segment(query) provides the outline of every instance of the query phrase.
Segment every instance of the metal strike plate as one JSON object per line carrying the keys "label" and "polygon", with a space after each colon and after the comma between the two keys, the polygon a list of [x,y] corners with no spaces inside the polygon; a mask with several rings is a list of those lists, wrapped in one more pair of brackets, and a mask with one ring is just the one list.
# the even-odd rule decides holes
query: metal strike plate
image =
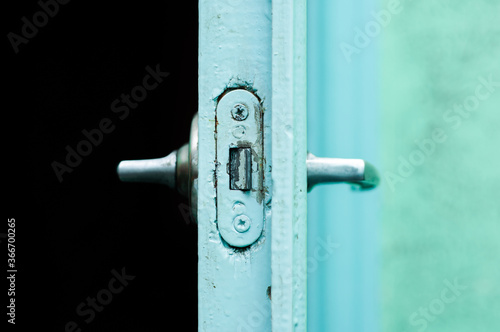
{"label": "metal strike plate", "polygon": [[259,99],[251,92],[241,89],[237,89],[227,92],[219,101],[216,110],[216,149],[217,167],[216,171],[217,195],[217,215],[218,229],[223,240],[232,247],[246,247],[255,242],[261,235],[264,221],[263,158],[263,116]]}

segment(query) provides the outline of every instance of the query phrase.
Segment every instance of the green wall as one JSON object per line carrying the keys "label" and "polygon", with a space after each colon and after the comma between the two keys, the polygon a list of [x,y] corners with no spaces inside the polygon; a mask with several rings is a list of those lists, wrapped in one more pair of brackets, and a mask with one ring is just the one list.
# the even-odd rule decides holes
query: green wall
{"label": "green wall", "polygon": [[[381,140],[383,185],[381,298],[382,308],[382,332],[422,331],[495,331],[500,328],[500,37],[500,1],[476,0],[401,0],[401,10],[381,32]],[[384,1],[381,7],[388,8],[390,1]],[[497,83],[486,84],[490,78]]]}

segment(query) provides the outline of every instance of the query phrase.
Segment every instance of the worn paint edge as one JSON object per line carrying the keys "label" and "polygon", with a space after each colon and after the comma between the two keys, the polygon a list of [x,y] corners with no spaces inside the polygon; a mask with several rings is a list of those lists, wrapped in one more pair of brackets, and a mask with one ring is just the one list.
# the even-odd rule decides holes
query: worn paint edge
{"label": "worn paint edge", "polygon": [[273,0],[273,74],[272,130],[273,198],[272,251],[272,331],[306,331],[307,327],[307,219],[307,176],[306,161],[307,149],[306,132],[307,128],[306,119],[306,32],[306,0]]}

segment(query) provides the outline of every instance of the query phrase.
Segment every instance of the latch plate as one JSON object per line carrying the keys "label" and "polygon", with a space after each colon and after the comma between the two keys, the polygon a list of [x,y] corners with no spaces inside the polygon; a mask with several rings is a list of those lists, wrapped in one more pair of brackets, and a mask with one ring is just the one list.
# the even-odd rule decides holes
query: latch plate
{"label": "latch plate", "polygon": [[260,101],[252,92],[242,89],[237,89],[228,92],[221,97],[216,108],[216,150],[217,168],[216,172],[217,194],[217,220],[219,232],[223,240],[232,247],[246,247],[252,244],[261,236],[264,222],[264,207],[263,172],[264,168],[263,147],[263,116]]}

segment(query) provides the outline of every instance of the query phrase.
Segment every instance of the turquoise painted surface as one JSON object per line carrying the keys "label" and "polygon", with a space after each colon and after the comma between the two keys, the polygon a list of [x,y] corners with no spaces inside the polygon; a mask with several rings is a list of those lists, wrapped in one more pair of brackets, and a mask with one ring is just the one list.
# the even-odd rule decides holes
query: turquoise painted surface
{"label": "turquoise painted surface", "polygon": [[[198,219],[198,313],[199,331],[271,331],[271,302],[267,291],[271,283],[271,241],[267,238],[254,244],[251,249],[244,252],[234,250],[223,243],[218,229],[216,203],[215,197],[217,193],[214,174],[225,172],[215,164],[215,112],[217,99],[228,87],[236,87],[243,83],[256,90],[263,101],[263,108],[270,109],[272,92],[271,67],[271,44],[272,38],[271,3],[267,0],[233,2],[229,0],[199,0],[199,77],[198,82],[199,100],[199,130]],[[264,112],[264,131],[267,138],[271,136],[271,112]],[[270,210],[265,206],[266,220],[264,234],[271,234]],[[265,159],[270,160],[270,140],[266,140]],[[270,178],[268,174],[263,185],[270,188]],[[265,194],[264,202],[270,200],[269,193]],[[269,172],[269,168],[265,167],[265,172]]]}
{"label": "turquoise painted surface", "polygon": [[[379,89],[377,45],[377,39],[351,59],[346,58],[340,47],[341,43],[352,41],[355,27],[364,24],[372,9],[376,8],[374,1],[308,1],[308,146],[310,151],[320,157],[362,158],[379,165],[378,149],[379,143]],[[362,193],[351,191],[348,185],[317,186],[308,196],[308,331],[378,331],[379,321],[378,303],[379,229],[378,212],[380,208],[380,191]]]}
{"label": "turquoise painted surface", "polygon": [[[382,276],[382,331],[496,331],[500,329],[500,153],[500,1],[474,0],[452,1],[448,0],[428,1],[401,1],[401,13],[383,30],[381,54],[381,148],[384,173],[382,235],[383,242]],[[483,83],[491,78],[498,83]],[[436,130],[442,134],[435,137]]]}
{"label": "turquoise painted surface", "polygon": [[310,151],[320,156],[364,158],[379,166],[383,177],[382,187],[376,193],[353,193],[345,186],[327,186],[314,189],[308,199],[308,278],[308,325],[310,331],[496,331],[500,326],[500,197],[498,190],[500,183],[500,54],[500,2],[483,0],[331,1],[309,1],[308,64],[308,141]]}

